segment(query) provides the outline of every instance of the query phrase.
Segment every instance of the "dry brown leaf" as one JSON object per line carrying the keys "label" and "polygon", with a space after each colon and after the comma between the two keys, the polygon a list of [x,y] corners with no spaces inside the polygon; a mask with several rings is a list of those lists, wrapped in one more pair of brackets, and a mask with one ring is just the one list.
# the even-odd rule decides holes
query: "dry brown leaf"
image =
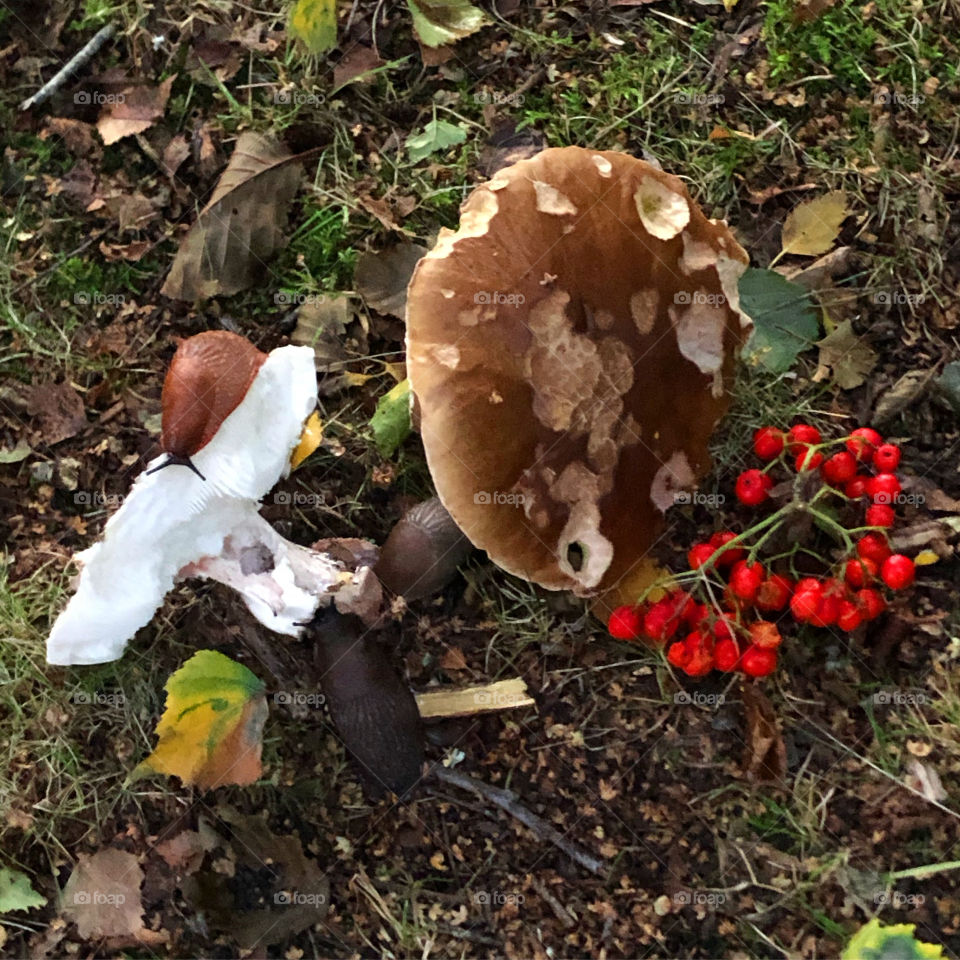
{"label": "dry brown leaf", "polygon": [[140,891],[144,875],[134,855],[114,848],[105,848],[90,856],[81,856],[63,890],[63,913],[67,918],[76,922],[80,936],[84,939],[98,939],[102,937],[133,935],[143,927],[142,918],[143,910]]}
{"label": "dry brown leaf", "polygon": [[29,414],[37,418],[41,442],[52,445],[74,436],[87,426],[83,400],[79,393],[68,382],[58,383],[46,382],[28,388],[26,409]]}
{"label": "dry brown leaf", "polygon": [[169,142],[163,152],[163,169],[166,176],[171,179],[175,176],[176,172],[190,153],[190,146],[184,134],[176,134]]}
{"label": "dry brown leaf", "polygon": [[173,870],[187,874],[193,873],[200,868],[205,854],[211,847],[210,843],[199,832],[191,830],[185,830],[180,833],[156,846],[155,850]]}
{"label": "dry brown leaf", "polygon": [[819,366],[813,378],[814,381],[824,380],[831,370],[834,380],[841,389],[852,389],[862,384],[877,362],[877,355],[868,344],[854,333],[851,322],[848,320],[836,326],[834,330],[817,343],[819,350]]}
{"label": "dry brown leaf", "polygon": [[94,129],[92,125],[75,119],[59,117],[49,117],[46,121],[46,128],[41,134],[41,139],[45,139],[52,134],[62,138],[67,149],[76,156],[84,156],[95,153],[101,149],[94,136]]}
{"label": "dry brown leaf", "polygon": [[439,662],[441,667],[445,670],[461,670],[467,668],[467,664],[462,650],[457,646],[452,646],[447,649]]}
{"label": "dry brown leaf", "polygon": [[301,174],[293,155],[278,142],[257,133],[243,133],[240,138],[210,200],[182,242],[161,291],[167,298],[197,300],[212,296],[233,294],[252,286],[267,261],[283,242],[289,204],[299,186]]}
{"label": "dry brown leaf", "polygon": [[743,772],[748,779],[764,782],[780,783],[784,781],[787,768],[786,746],[777,724],[775,711],[768,697],[757,684],[750,682],[744,684],[743,697],[745,716],[745,746],[743,762]]}
{"label": "dry brown leaf", "polygon": [[171,75],[157,87],[141,85],[126,88],[118,97],[123,98],[105,105],[97,122],[97,128],[105,145],[109,145],[127,136],[145,131],[162,117],[176,76]]}
{"label": "dry brown leaf", "polygon": [[297,325],[291,337],[292,343],[311,346],[314,350],[317,370],[328,371],[333,364],[346,360],[350,355],[345,346],[346,326],[353,318],[353,310],[349,298],[342,294],[330,294],[310,299],[300,307],[297,317]]}
{"label": "dry brown leaf", "polygon": [[351,82],[367,82],[374,78],[364,76],[385,63],[373,48],[360,44],[356,44],[350,48],[334,67],[334,88],[338,89]]}
{"label": "dry brown leaf", "polygon": [[426,252],[426,248],[412,243],[402,243],[376,252],[366,252],[361,255],[356,266],[354,280],[356,288],[367,304],[377,311],[404,319],[407,288],[415,266]]}

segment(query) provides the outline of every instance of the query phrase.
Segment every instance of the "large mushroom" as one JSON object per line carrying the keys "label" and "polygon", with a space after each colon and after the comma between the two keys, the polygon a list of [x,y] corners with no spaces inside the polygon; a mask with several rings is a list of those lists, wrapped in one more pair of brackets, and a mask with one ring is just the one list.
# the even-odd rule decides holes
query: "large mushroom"
{"label": "large mushroom", "polygon": [[435,248],[419,262],[407,294],[407,360],[427,461],[441,501],[468,538],[508,571],[551,589],[569,589],[583,596],[613,589],[638,564],[661,530],[663,514],[708,468],[707,440],[727,406],[735,352],[750,322],[739,310],[736,284],[749,259],[723,221],[707,220],[678,178],[625,154],[569,147],[547,150],[500,172],[473,192],[463,205],[459,230],[442,230]]}
{"label": "large mushroom", "polygon": [[165,380],[163,396],[164,454],[152,461],[106,526],[101,540],[74,558],[82,566],[75,594],[55,622],[47,643],[47,660],[54,664],[92,664],[118,659],[136,630],[148,623],[177,579],[196,576],[219,580],[239,591],[252,613],[273,631],[296,636],[318,608],[334,600],[345,610],[358,612],[378,606],[380,585],[369,569],[377,556],[374,549],[357,570],[333,556],[284,540],[259,513],[260,500],[289,469],[291,453],[316,402],[316,378],[312,348],[289,346],[264,354],[239,335],[209,331],[181,342]]}

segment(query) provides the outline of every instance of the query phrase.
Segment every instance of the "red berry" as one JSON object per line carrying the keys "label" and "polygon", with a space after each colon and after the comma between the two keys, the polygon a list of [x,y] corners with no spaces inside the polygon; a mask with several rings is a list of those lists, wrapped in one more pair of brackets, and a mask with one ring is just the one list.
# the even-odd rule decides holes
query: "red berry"
{"label": "red berry", "polygon": [[788,452],[795,455],[805,450],[810,445],[815,445],[821,443],[821,433],[814,427],[807,424],[799,424],[790,428],[787,435],[787,446]]}
{"label": "red berry", "polygon": [[683,617],[683,622],[691,628],[695,628],[707,617],[708,611],[707,605],[694,603],[689,605],[684,612]]}
{"label": "red berry", "polygon": [[855,603],[848,600],[844,600],[840,602],[839,614],[836,621],[840,629],[848,632],[857,628],[862,623],[862,618],[861,611]]}
{"label": "red berry", "polygon": [[714,622],[713,629],[713,634],[717,642],[726,639],[734,640],[735,636],[735,626],[733,622],[724,618],[719,618]]}
{"label": "red berry", "polygon": [[901,456],[900,448],[893,444],[888,443],[884,443],[877,447],[873,454],[873,465],[880,472],[884,472],[891,473],[896,470],[899,464]]}
{"label": "red berry", "polygon": [[[717,567],[721,569],[727,569],[746,556],[746,550],[742,547],[728,547],[721,552],[715,562]],[[726,531],[714,533],[711,537],[709,543],[715,548],[724,547],[737,537],[733,532]]]}
{"label": "red berry", "polygon": [[811,448],[807,448],[796,455],[795,468],[797,472],[801,472],[814,469],[820,466],[823,461],[823,454]]}
{"label": "red berry", "polygon": [[790,609],[795,619],[802,622],[810,620],[817,612],[822,596],[822,586],[818,581],[808,578],[799,582],[790,601]]}
{"label": "red berry", "polygon": [[766,461],[775,459],[782,452],[784,445],[784,436],[782,431],[774,427],[766,426],[755,431],[753,438],[753,449],[757,456]]}
{"label": "red berry", "polygon": [[867,480],[866,490],[876,504],[890,504],[894,502],[897,495],[901,490],[900,482],[893,473],[881,473]]}
{"label": "red berry", "polygon": [[865,516],[865,522],[867,526],[874,526],[887,528],[892,527],[896,519],[894,508],[885,504],[873,504],[866,509]]}
{"label": "red berry", "polygon": [[690,569],[695,570],[704,565],[715,552],[715,547],[708,543],[696,543],[688,552],[687,559]]}
{"label": "red berry", "polygon": [[824,627],[829,626],[835,623],[839,614],[841,599],[837,594],[824,591],[819,601],[816,611],[809,619],[810,624],[817,627]]}
{"label": "red berry", "polygon": [[667,655],[667,659],[670,664],[679,668],[683,668],[688,661],[690,656],[685,644],[681,641],[677,641],[670,646]]}
{"label": "red berry", "polygon": [[695,630],[685,638],[684,643],[689,655],[686,662],[683,666],[684,671],[690,676],[704,676],[712,670],[714,665],[714,646],[712,637]]}
{"label": "red berry", "polygon": [[856,476],[857,465],[855,458],[848,451],[841,451],[834,454],[824,462],[821,468],[824,477],[830,485],[839,486],[845,484]]}
{"label": "red berry", "polygon": [[845,443],[847,450],[856,457],[859,462],[866,463],[871,461],[874,451],[882,442],[882,438],[878,432],[869,427],[862,427],[852,431]]}
{"label": "red berry", "polygon": [[863,620],[871,620],[877,617],[886,607],[886,602],[880,592],[872,588],[865,588],[858,591],[855,596],[855,601],[861,613]]}
{"label": "red berry", "polygon": [[776,625],[769,621],[760,620],[754,622],[749,625],[749,631],[751,640],[754,645],[764,649],[775,649],[782,643],[782,638]]}
{"label": "red berry", "polygon": [[778,574],[773,574],[763,581],[758,591],[755,601],[756,608],[765,611],[776,611],[784,609],[789,600],[792,588],[792,584],[789,578]]}
{"label": "red berry", "polygon": [[845,485],[844,492],[847,497],[851,499],[858,499],[867,495],[867,481],[872,478],[865,475],[857,475]]}
{"label": "red berry", "polygon": [[739,561],[733,568],[731,572],[730,583],[731,590],[738,599],[747,603],[752,603],[758,592],[764,577],[764,571],[762,565],[758,563],[751,564],[746,561]]}
{"label": "red berry", "polygon": [[914,561],[902,554],[891,554],[883,563],[881,569],[881,577],[888,587],[894,590],[904,589],[912,584],[915,578],[915,566]]}
{"label": "red berry", "polygon": [[777,657],[775,650],[761,648],[755,645],[751,645],[744,652],[741,659],[740,667],[747,676],[758,678],[768,676],[776,669]]}
{"label": "red berry", "polygon": [[677,614],[675,607],[669,598],[664,598],[654,603],[647,612],[643,620],[643,633],[652,640],[663,644],[674,636],[680,624],[680,618]]}
{"label": "red berry", "polygon": [[844,569],[844,579],[851,587],[861,588],[872,582],[878,572],[879,566],[874,560],[861,557],[848,560]]}
{"label": "red berry", "polygon": [[768,493],[772,486],[772,480],[759,469],[749,469],[741,473],[737,478],[735,485],[735,495],[740,502],[749,506],[756,506],[767,499]]}
{"label": "red berry", "polygon": [[714,664],[717,669],[724,672],[728,672],[735,669],[740,659],[740,651],[738,645],[734,639],[730,638],[717,639],[714,650]]}
{"label": "red berry", "polygon": [[877,532],[865,534],[857,543],[856,548],[857,554],[862,558],[873,560],[879,566],[892,553],[885,534]]}
{"label": "red berry", "polygon": [[635,605],[622,605],[613,610],[608,621],[608,631],[612,637],[620,640],[635,641],[641,636],[644,617],[642,607]]}

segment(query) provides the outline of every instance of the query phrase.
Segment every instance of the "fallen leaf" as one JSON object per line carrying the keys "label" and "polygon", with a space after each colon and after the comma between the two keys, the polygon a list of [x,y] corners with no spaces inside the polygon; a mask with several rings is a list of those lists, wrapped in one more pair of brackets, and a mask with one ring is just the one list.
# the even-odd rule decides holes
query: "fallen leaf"
{"label": "fallen leaf", "polygon": [[145,877],[134,854],[112,848],[105,848],[90,856],[81,855],[63,890],[62,898],[64,915],[76,923],[80,937],[86,940],[134,934],[143,928],[142,917],[143,911],[140,889]]}
{"label": "fallen leaf", "polygon": [[462,670],[467,668],[467,664],[462,650],[457,646],[450,646],[441,658],[438,664],[445,670]]}
{"label": "fallen leaf", "polygon": [[289,23],[289,30],[295,38],[301,41],[311,54],[321,54],[337,45],[337,21],[336,0],[296,0],[291,12]]}
{"label": "fallen leaf", "polygon": [[851,321],[847,320],[840,324],[830,333],[817,343],[819,350],[819,367],[812,379],[816,382],[826,378],[828,371],[832,371],[834,381],[842,389],[847,390],[852,389],[862,384],[877,363],[877,355],[867,343],[853,332]]}
{"label": "fallen leaf", "polygon": [[829,9],[832,8],[836,0],[797,0],[793,10],[793,19],[796,24],[813,22]]}
{"label": "fallen leaf", "polygon": [[94,136],[94,127],[90,124],[74,119],[61,117],[47,117],[46,126],[40,138],[44,139],[51,134],[62,138],[67,149],[76,156],[84,156],[98,152],[100,148]]}
{"label": "fallen leaf", "polygon": [[167,694],[165,711],[157,726],[158,746],[135,771],[136,777],[152,772],[178,776],[186,786],[196,785],[201,791],[228,784],[244,786],[255,782],[261,774],[262,733],[267,714],[263,682],[244,666],[214,650],[200,650],[169,678],[165,686]]}
{"label": "fallen leaf", "polygon": [[768,697],[757,684],[748,681],[743,688],[743,698],[745,722],[745,748],[743,762],[743,770],[746,777],[753,781],[780,783],[785,779],[787,767],[786,747],[781,733],[777,725],[775,711]]}
{"label": "fallen leaf", "polygon": [[772,270],[748,268],[739,280],[740,307],[754,321],[753,331],[743,351],[743,357],[749,363],[761,366],[773,373],[783,373],[790,369],[800,352],[812,347],[819,333],[819,322],[816,311],[805,289],[787,280]]}
{"label": "fallen leaf", "polygon": [[848,213],[845,191],[832,191],[819,197],[801,204],[794,208],[787,217],[782,230],[782,254],[816,255],[828,252],[839,234],[841,226]]}
{"label": "fallen leaf", "polygon": [[915,789],[920,791],[926,799],[935,802],[942,802],[948,799],[948,793],[943,789],[942,781],[937,771],[932,765],[923,763],[911,757],[907,762],[907,768],[909,772],[907,783]]}
{"label": "fallen leaf", "polygon": [[21,462],[33,452],[28,442],[24,439],[20,439],[13,448],[0,448],[0,464],[9,464]]}
{"label": "fallen leaf", "polygon": [[138,262],[154,245],[152,241],[134,241],[128,244],[109,244],[104,241],[100,241],[99,248],[106,261],[115,262],[121,260],[132,262]]}
{"label": "fallen leaf", "polygon": [[240,138],[210,200],[183,240],[161,291],[166,297],[191,301],[217,295],[230,295],[252,286],[267,261],[284,241],[288,206],[300,183],[300,171],[294,162],[298,159],[276,141],[256,133],[243,133]]}
{"label": "fallen leaf", "polygon": [[544,136],[538,131],[530,127],[518,130],[515,122],[510,119],[495,124],[488,139],[481,152],[480,164],[484,174],[490,178],[499,170],[538,153],[547,145]]}
{"label": "fallen leaf", "polygon": [[209,839],[194,830],[185,830],[169,839],[156,845],[155,850],[173,870],[188,875],[197,871],[201,866],[205,853],[212,849]]}
{"label": "fallen leaf", "polygon": [[360,255],[355,269],[354,282],[357,291],[368,305],[379,312],[404,319],[405,315],[407,287],[417,264],[427,251],[425,247],[411,243],[401,243],[375,252],[365,252]]}
{"label": "fallen leaf", "polygon": [[290,462],[291,470],[295,470],[320,446],[323,436],[323,423],[318,413],[314,411],[308,418],[305,424],[297,446],[291,455]]}
{"label": "fallen leaf", "polygon": [[410,388],[409,379],[399,382],[379,400],[370,423],[377,449],[382,457],[390,457],[410,432]]}
{"label": "fallen leaf", "polygon": [[374,78],[372,72],[382,66],[384,62],[373,48],[358,43],[352,46],[334,67],[333,77],[334,89],[339,89],[350,83],[359,82],[366,82]]}
{"label": "fallen leaf", "polygon": [[360,205],[377,219],[386,229],[404,233],[409,233],[397,222],[395,213],[385,199],[373,197],[365,193],[360,193],[357,198]]}
{"label": "fallen leaf", "polygon": [[44,444],[53,445],[74,436],[87,426],[83,400],[79,392],[68,383],[54,383],[46,382],[29,387],[27,393],[27,412],[38,419],[39,438]]}
{"label": "fallen leaf", "polygon": [[139,85],[126,88],[122,93],[118,94],[116,102],[108,102],[104,107],[97,122],[97,128],[105,145],[110,145],[127,136],[145,131],[162,117],[176,76],[172,74],[157,87]]}
{"label": "fallen leaf", "polygon": [[413,17],[414,34],[421,43],[428,47],[437,47],[448,44],[473,34],[487,24],[487,18],[483,11],[466,0],[406,0]]}
{"label": "fallen leaf", "polygon": [[19,871],[10,868],[0,867],[0,914],[33,909],[44,906],[48,900],[33,889],[28,876]]}
{"label": "fallen leaf", "polygon": [[894,418],[920,398],[930,384],[936,372],[935,367],[927,370],[918,370],[908,371],[899,378],[896,383],[878,397],[870,422],[876,426],[881,426]]}
{"label": "fallen leaf", "polygon": [[162,158],[163,162],[163,171],[168,178],[172,179],[181,165],[190,154],[190,146],[184,134],[176,134],[169,142],[164,150]]}
{"label": "fallen leaf", "polygon": [[412,163],[416,163],[433,153],[441,151],[466,140],[466,132],[460,127],[443,120],[433,119],[425,125],[423,132],[416,134],[412,134],[407,138],[406,143],[409,158]]}
{"label": "fallen leaf", "polygon": [[299,307],[297,318],[297,325],[291,337],[293,344],[311,346],[314,351],[317,371],[328,371],[333,365],[348,359],[349,353],[344,344],[347,324],[352,320],[354,315],[350,298],[343,294],[331,294],[311,297]]}
{"label": "fallen leaf", "polygon": [[60,192],[82,210],[86,210],[94,200],[98,178],[87,160],[80,160],[60,179]]}
{"label": "fallen leaf", "polygon": [[794,269],[788,268],[776,269],[789,280],[802,286],[812,292],[816,292],[826,286],[830,280],[847,269],[854,249],[849,246],[844,246],[835,249],[808,266]]}

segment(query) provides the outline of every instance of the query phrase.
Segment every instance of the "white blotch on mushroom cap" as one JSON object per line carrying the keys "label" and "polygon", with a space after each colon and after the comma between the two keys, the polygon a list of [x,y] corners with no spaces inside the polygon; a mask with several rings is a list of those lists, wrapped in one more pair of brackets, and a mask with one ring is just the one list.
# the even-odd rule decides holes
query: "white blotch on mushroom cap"
{"label": "white blotch on mushroom cap", "polygon": [[686,227],[690,219],[690,208],[685,198],[652,176],[645,176],[634,195],[634,199],[640,219],[647,231],[653,236],[662,240],[670,240]]}

